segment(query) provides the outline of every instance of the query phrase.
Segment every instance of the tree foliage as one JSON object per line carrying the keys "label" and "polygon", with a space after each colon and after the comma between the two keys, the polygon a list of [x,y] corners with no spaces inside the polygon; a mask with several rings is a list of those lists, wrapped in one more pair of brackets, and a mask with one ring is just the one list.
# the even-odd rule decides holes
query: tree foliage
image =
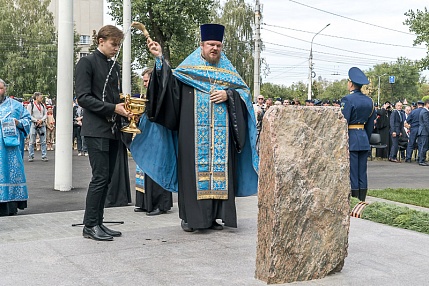
{"label": "tree foliage", "polygon": [[[402,101],[405,99],[409,102],[420,100],[422,96],[419,92],[419,87],[425,79],[420,79],[419,67],[417,63],[405,58],[399,58],[395,63],[385,63],[377,65],[370,69],[366,74],[370,79],[371,82],[369,86],[370,94],[374,101],[377,101],[378,95],[378,76],[380,76],[380,104],[388,100],[392,102],[398,101]],[[389,76],[395,76],[395,83],[389,83]]]}
{"label": "tree foliage", "polygon": [[221,24],[225,26],[224,45],[223,50],[232,64],[237,70],[249,87],[253,87],[254,78],[253,71],[254,61],[253,52],[254,48],[253,41],[253,31],[252,26],[254,22],[254,15],[253,8],[243,0],[227,0],[223,7],[222,7],[217,21]]}
{"label": "tree foliage", "polygon": [[[417,9],[416,11],[410,10],[404,14],[408,17],[405,21],[404,24],[409,26],[409,30],[417,35],[417,37],[414,41],[414,45],[425,44],[429,48],[429,13],[427,8],[425,6],[424,10]],[[422,59],[419,63],[419,67],[423,69],[429,69],[429,50],[426,57]]]}
{"label": "tree foliage", "polygon": [[319,98],[323,100],[327,99],[332,101],[333,100],[339,100],[350,92],[348,91],[347,86],[347,79],[341,79],[343,80],[335,81],[326,85],[324,89]]}
{"label": "tree foliage", "polygon": [[[158,42],[163,49],[164,58],[174,67],[178,65],[181,61],[195,49],[199,41],[199,25],[210,22],[214,15],[212,8],[215,4],[215,0],[197,0],[190,2],[186,0],[134,0],[132,3],[132,20],[140,22],[145,25],[152,39]],[[132,61],[136,60],[139,66],[137,67],[144,67],[152,64],[153,60],[147,49],[146,40],[144,36],[138,31],[132,29]],[[122,0],[107,0],[111,9],[111,16],[116,20],[118,24],[122,25],[123,21],[123,15]],[[124,32],[128,31],[129,27],[124,27]]]}
{"label": "tree foliage", "polygon": [[2,51],[0,55],[0,75],[8,84],[8,93],[11,95],[20,96],[25,93],[32,93],[36,90],[46,94],[55,94],[56,90],[56,69],[57,57],[56,36],[52,13],[48,11],[48,6],[51,0],[0,0],[0,32],[2,36],[0,40],[0,47]]}

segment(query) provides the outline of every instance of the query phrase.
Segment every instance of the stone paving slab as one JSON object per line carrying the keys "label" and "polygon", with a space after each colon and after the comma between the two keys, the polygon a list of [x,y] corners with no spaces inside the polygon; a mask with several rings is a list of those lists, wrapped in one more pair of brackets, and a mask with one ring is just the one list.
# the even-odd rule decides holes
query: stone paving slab
{"label": "stone paving slab", "polygon": [[[82,227],[70,225],[82,221],[83,211],[77,211],[6,217],[0,217],[0,286],[31,285],[179,285],[265,285],[265,283],[254,278],[256,253],[257,196],[237,199],[238,229],[226,228],[222,231],[209,230],[186,233],[181,230],[176,205],[169,214],[152,217],[133,212],[133,207],[106,208],[106,220],[124,220],[124,224],[111,226],[125,233],[123,237],[117,238],[112,242],[98,242],[82,238],[81,233]],[[352,218],[349,241],[349,253],[342,272],[318,280],[292,283],[284,285],[319,285],[323,286],[366,285],[427,285],[427,273],[429,273],[429,235],[387,226],[360,219]]]}

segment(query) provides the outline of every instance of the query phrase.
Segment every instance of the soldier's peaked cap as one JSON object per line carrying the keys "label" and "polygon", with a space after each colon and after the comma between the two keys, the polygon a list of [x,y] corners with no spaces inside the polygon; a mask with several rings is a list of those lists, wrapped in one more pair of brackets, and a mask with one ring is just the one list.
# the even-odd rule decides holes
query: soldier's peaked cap
{"label": "soldier's peaked cap", "polygon": [[348,74],[350,81],[351,81],[356,84],[360,85],[364,85],[369,84],[369,81],[365,74],[358,68],[357,67],[353,67],[349,70]]}

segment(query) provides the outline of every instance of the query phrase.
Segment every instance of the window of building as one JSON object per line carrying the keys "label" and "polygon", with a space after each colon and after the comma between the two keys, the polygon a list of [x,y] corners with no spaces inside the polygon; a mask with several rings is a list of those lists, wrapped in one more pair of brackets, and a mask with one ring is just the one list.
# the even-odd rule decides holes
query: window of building
{"label": "window of building", "polygon": [[90,54],[86,52],[82,52],[80,53],[79,54],[79,58],[81,58],[89,55]]}
{"label": "window of building", "polygon": [[90,39],[91,39],[89,35],[81,35],[80,38],[79,44],[84,45],[89,45],[90,43]]}

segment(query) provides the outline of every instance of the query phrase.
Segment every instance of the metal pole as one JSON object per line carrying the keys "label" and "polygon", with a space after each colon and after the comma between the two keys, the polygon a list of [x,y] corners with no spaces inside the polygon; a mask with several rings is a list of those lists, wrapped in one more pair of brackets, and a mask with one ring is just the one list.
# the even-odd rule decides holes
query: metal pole
{"label": "metal pole", "polygon": [[260,24],[261,16],[260,5],[259,0],[256,0],[255,11],[255,26],[256,30],[255,37],[255,44],[254,65],[254,89],[253,94],[254,98],[254,102],[257,102],[257,98],[260,93],[260,49],[261,51],[260,42]]}
{"label": "metal pole", "polygon": [[376,75],[378,78],[378,102],[377,100],[378,106],[380,106],[380,87],[381,83],[380,78],[383,76],[387,75],[386,73],[381,75]]}
{"label": "metal pole", "polygon": [[378,76],[378,99],[377,103],[380,108],[380,80],[381,76]]}
{"label": "metal pole", "polygon": [[312,57],[313,59],[312,51],[312,47],[314,38],[326,28],[331,24],[329,23],[318,32],[314,35],[311,41],[311,46],[309,60],[309,75],[308,92],[308,100],[311,100],[312,94],[312,78],[313,68]]}
{"label": "metal pole", "polygon": [[70,191],[72,187],[72,123],[70,119],[72,118],[73,78],[74,53],[73,49],[74,45],[74,39],[73,6],[73,0],[63,0],[58,2],[59,11],[58,24],[58,54],[57,77],[57,99],[56,106],[57,110],[56,125],[55,164],[54,189],[61,191]]}
{"label": "metal pole", "polygon": [[[131,94],[131,33],[126,33],[123,44],[123,52],[122,73],[122,90],[123,94]],[[131,25],[131,0],[123,0],[123,26],[124,32],[128,30]]]}

